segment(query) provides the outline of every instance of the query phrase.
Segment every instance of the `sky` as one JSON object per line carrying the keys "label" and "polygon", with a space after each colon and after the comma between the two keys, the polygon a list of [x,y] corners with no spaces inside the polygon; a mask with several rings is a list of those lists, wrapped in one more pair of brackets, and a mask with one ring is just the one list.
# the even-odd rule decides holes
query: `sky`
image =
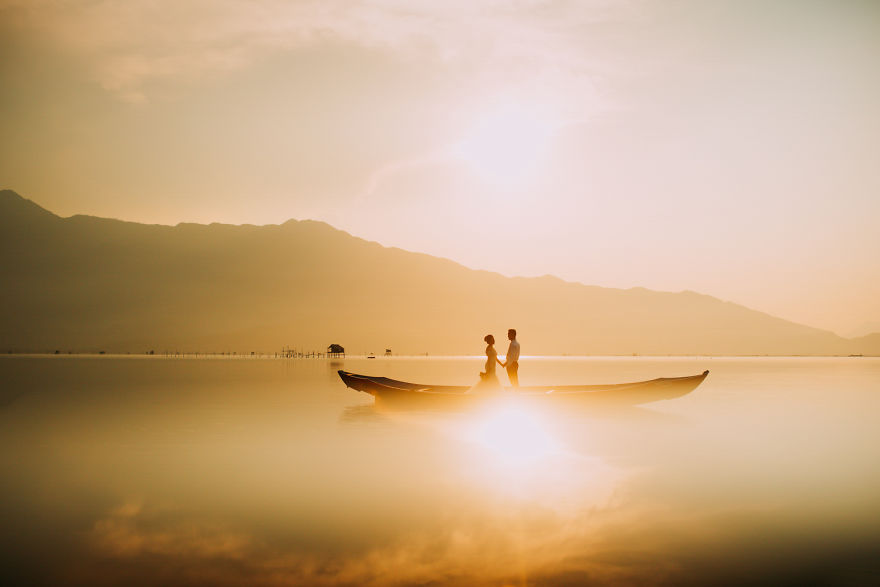
{"label": "sky", "polygon": [[0,0],[0,188],[13,189],[59,215],[88,214],[148,223],[209,222],[272,224],[291,218],[324,220],[357,236],[510,275],[553,275],[591,285],[696,291],[846,336],[880,330],[880,3],[869,1],[546,1],[435,2],[392,0],[337,2],[195,0],[186,2],[69,0]]}

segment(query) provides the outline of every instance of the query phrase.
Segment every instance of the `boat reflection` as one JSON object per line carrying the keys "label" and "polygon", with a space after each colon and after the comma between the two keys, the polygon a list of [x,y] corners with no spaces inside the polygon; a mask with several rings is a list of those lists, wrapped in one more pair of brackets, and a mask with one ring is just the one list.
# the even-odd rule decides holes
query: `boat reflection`
{"label": "boat reflection", "polygon": [[[484,469],[509,474],[536,475],[549,462],[558,463],[567,459],[610,459],[628,466],[652,466],[663,446],[679,441],[692,425],[688,418],[643,407],[595,403],[576,406],[538,405],[514,396],[501,395],[466,408],[459,406],[453,408],[434,406],[430,409],[401,409],[400,404],[380,402],[350,406],[343,409],[339,421],[344,424],[369,424],[387,432],[398,431],[411,440],[420,436],[434,436],[433,442],[458,461],[477,462]],[[573,469],[570,461],[565,470],[570,474]]]}
{"label": "boat reflection", "polygon": [[562,403],[552,402],[538,402],[525,398],[502,394],[491,397],[485,397],[479,402],[457,404],[453,403],[428,403],[378,400],[371,403],[361,403],[345,407],[340,416],[340,421],[346,423],[371,422],[389,422],[395,416],[401,417],[405,415],[425,418],[450,416],[495,418],[497,413],[539,414],[549,418],[558,417],[560,423],[574,419],[575,425],[594,426],[599,422],[616,422],[644,426],[681,423],[682,419],[678,416],[654,410],[649,407],[598,401]]}

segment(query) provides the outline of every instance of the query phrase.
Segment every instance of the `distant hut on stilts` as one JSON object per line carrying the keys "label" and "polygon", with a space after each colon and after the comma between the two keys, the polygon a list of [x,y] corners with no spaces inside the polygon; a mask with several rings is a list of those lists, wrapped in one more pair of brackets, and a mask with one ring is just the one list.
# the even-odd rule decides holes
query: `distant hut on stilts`
{"label": "distant hut on stilts", "polygon": [[331,357],[333,358],[340,357],[344,358],[345,354],[345,349],[340,345],[335,343],[328,346],[327,351],[327,357]]}

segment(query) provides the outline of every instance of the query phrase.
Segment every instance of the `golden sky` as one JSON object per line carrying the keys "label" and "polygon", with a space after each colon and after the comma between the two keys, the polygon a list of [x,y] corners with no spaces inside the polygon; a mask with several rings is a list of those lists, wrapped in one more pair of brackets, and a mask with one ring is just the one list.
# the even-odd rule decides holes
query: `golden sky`
{"label": "golden sky", "polygon": [[589,284],[677,291],[691,289],[844,335],[880,331],[880,3],[871,1],[433,2],[406,1],[314,2],[199,0],[189,2],[0,0],[0,187],[13,189],[60,215],[82,213],[155,223],[199,222],[278,223],[290,217],[323,219],[358,236],[512,275],[554,275]]}

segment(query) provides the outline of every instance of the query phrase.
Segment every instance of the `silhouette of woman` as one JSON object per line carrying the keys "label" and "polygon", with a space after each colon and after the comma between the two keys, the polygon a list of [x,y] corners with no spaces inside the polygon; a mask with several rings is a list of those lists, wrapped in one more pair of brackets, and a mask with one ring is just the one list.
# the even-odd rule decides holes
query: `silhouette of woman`
{"label": "silhouette of woman", "polygon": [[489,385],[500,385],[497,378],[496,371],[496,364],[500,364],[500,362],[497,358],[497,352],[494,346],[495,340],[493,334],[489,334],[484,337],[484,340],[487,344],[486,351],[487,360],[485,366],[485,372],[480,372],[481,383]]}

